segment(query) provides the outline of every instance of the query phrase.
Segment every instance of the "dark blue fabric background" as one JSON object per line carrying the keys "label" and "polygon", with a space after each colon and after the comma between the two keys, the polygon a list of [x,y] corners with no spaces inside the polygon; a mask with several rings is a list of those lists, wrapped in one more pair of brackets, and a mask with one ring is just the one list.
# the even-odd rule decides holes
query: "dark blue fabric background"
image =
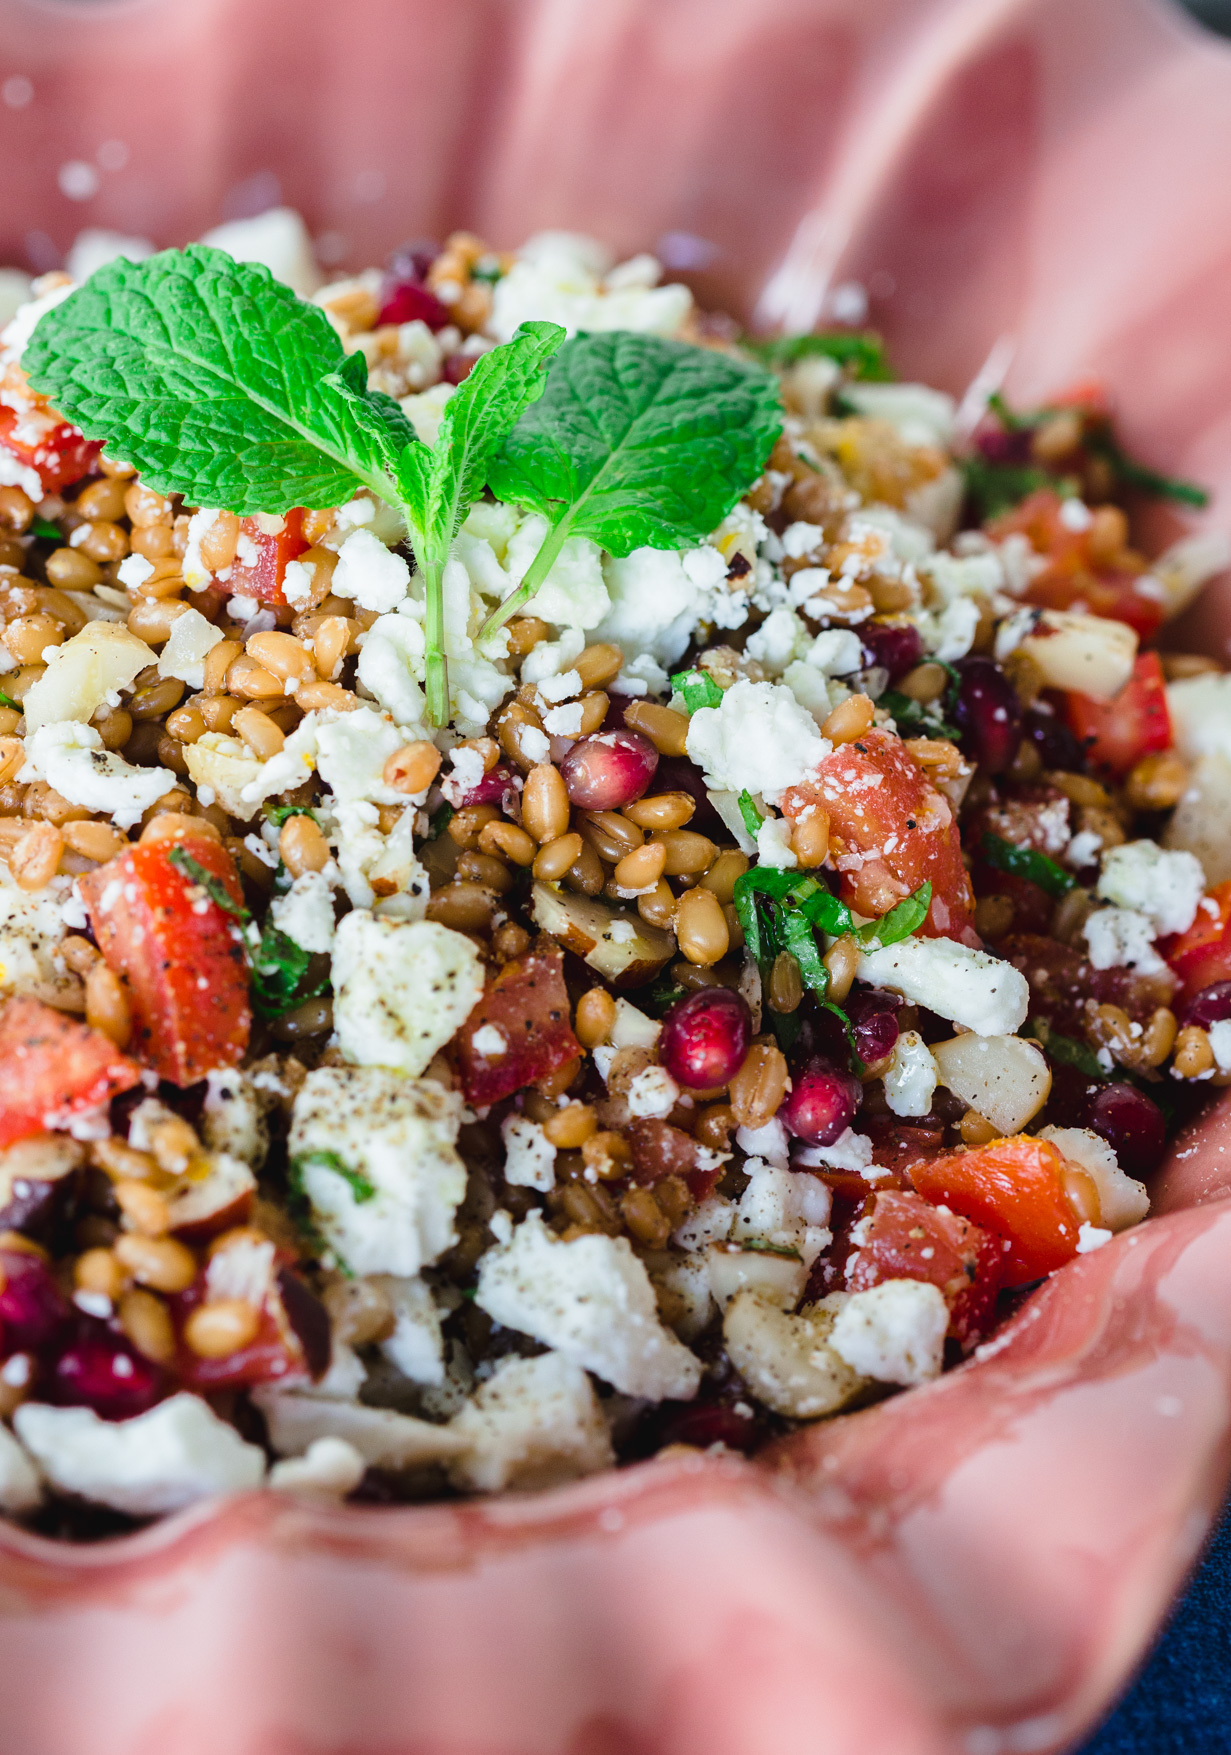
{"label": "dark blue fabric background", "polygon": [[1231,1509],[1213,1537],[1202,1564],[1139,1677],[1104,1725],[1080,1750],[1077,1755],[1217,1755],[1231,1751]]}

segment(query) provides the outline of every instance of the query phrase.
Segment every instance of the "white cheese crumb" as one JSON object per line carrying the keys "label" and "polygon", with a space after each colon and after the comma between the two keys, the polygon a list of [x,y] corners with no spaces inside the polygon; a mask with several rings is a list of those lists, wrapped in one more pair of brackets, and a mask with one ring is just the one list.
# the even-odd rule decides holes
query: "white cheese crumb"
{"label": "white cheese crumb", "polygon": [[507,1054],[509,1045],[507,1037],[497,1026],[488,1023],[473,1034],[471,1045],[475,1052],[487,1058],[497,1058]]}
{"label": "white cheese crumb", "polygon": [[707,787],[718,791],[759,793],[773,805],[789,787],[802,781],[830,751],[831,744],[820,736],[814,719],[785,686],[741,679],[725,692],[719,707],[698,709],[690,719],[687,737],[687,753],[705,772]]}
{"label": "white cheese crumb", "polygon": [[1189,851],[1166,851],[1151,840],[1138,840],[1111,848],[1104,854],[1097,889],[1098,896],[1125,909],[1136,910],[1150,917],[1159,934],[1182,932],[1191,927],[1207,884],[1199,858]]}
{"label": "white cheese crumb", "polygon": [[530,1187],[546,1193],[555,1185],[555,1148],[548,1139],[541,1125],[519,1115],[508,1115],[502,1123],[501,1130],[506,1149],[505,1178],[510,1184]]}
{"label": "white cheese crumb", "polygon": [[335,925],[332,888],[327,871],[308,871],[294,879],[290,890],[284,895],[275,897],[271,905],[273,925],[305,950],[315,953],[330,951],[334,941]]}
{"label": "white cheese crumb", "polygon": [[929,1114],[937,1082],[937,1069],[929,1048],[916,1031],[904,1031],[899,1034],[895,1047],[891,1066],[884,1075],[883,1084],[887,1103],[892,1113],[904,1117],[920,1117]]}
{"label": "white cheese crumb", "polygon": [[1143,974],[1158,973],[1167,967],[1154,948],[1154,924],[1146,915],[1131,909],[1106,907],[1090,915],[1083,928],[1091,964],[1097,970],[1126,967]]}
{"label": "white cheese crumb", "polygon": [[1220,1020],[1209,1026],[1207,1033],[1219,1072],[1223,1073],[1231,1070],[1231,1020]]}
{"label": "white cheese crumb", "polygon": [[371,530],[361,527],[352,531],[341,545],[331,582],[331,590],[334,595],[357,602],[361,608],[383,614],[393,610],[406,596],[410,581],[410,570],[405,560],[387,548]]}
{"label": "white cheese crumb", "polygon": [[896,1278],[850,1296],[837,1314],[829,1339],[830,1346],[854,1371],[878,1381],[913,1386],[939,1376],[942,1367],[944,1339],[949,1323],[948,1307],[940,1290],[929,1282]]}
{"label": "white cheese crumb", "polygon": [[758,862],[761,866],[779,869],[795,869],[798,865],[798,858],[790,844],[792,826],[785,819],[769,817],[762,822],[756,835]]}
{"label": "white cheese crumb", "polygon": [[26,762],[20,773],[24,780],[43,779],[71,803],[109,816],[121,828],[128,829],[155,803],[177,784],[176,775],[162,768],[141,768],[130,765],[121,756],[105,748],[100,733],[92,726],[70,720],[42,726],[25,739]]}
{"label": "white cheese crumb", "polygon": [[453,1485],[474,1491],[493,1492],[508,1488],[539,1489],[596,1472],[614,1465],[614,1454],[601,1407],[585,1370],[556,1351],[532,1359],[506,1358],[451,1422],[450,1431],[467,1442],[467,1450],[449,1468]]}
{"label": "white cheese crumb", "polygon": [[350,1061],[363,1066],[386,1066],[408,1074],[421,1074],[434,1054],[452,1038],[484,991],[483,965],[473,944],[466,936],[432,921],[386,921],[356,908],[341,921],[336,932],[333,957],[334,1023],[342,1051]]}
{"label": "white cheese crumb", "polygon": [[679,1086],[662,1066],[651,1066],[645,1068],[631,1080],[625,1097],[631,1114],[639,1118],[663,1118],[670,1114],[681,1096]]}
{"label": "white cheese crumb", "polygon": [[911,937],[895,945],[860,955],[857,978],[871,985],[887,987],[947,1018],[983,1035],[1015,1035],[1028,1014],[1029,986],[1025,976],[1011,964],[947,939],[926,939]]}
{"label": "white cheese crumb", "polygon": [[327,1436],[314,1440],[302,1457],[284,1459],[274,1464],[269,1475],[269,1486],[277,1491],[342,1499],[360,1485],[366,1470],[364,1459],[356,1448],[343,1438]]}
{"label": "white cheese crumb", "polygon": [[1111,1241],[1113,1234],[1110,1229],[1095,1226],[1088,1222],[1083,1222],[1079,1228],[1076,1253],[1082,1254],[1094,1251]]}

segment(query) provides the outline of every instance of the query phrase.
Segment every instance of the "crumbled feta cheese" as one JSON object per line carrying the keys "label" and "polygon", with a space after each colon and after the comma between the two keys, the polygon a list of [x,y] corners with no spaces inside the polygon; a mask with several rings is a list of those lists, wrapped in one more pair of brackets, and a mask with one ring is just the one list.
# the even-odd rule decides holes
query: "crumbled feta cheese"
{"label": "crumbled feta cheese", "polygon": [[860,669],[863,663],[863,647],[858,635],[850,628],[834,628],[824,630],[815,637],[805,655],[807,664],[827,676],[838,677],[849,675]]}
{"label": "crumbled feta cheese", "polygon": [[1010,964],[948,939],[909,938],[891,946],[860,955],[857,978],[873,986],[889,987],[913,1003],[925,1005],[938,1015],[983,1035],[1015,1034],[1028,1014],[1029,986],[1025,976]]}
{"label": "crumbled feta cheese", "polygon": [[408,1379],[418,1385],[439,1386],[445,1381],[443,1338],[440,1315],[428,1285],[419,1277],[401,1278],[386,1275],[378,1281],[391,1301],[395,1314],[394,1329],[380,1343],[383,1357]]}
{"label": "crumbled feta cheese", "polygon": [[[288,1151],[322,1234],[353,1272],[414,1276],[455,1242],[454,1215],[465,1193],[466,1171],[454,1147],[461,1118],[461,1098],[431,1080],[404,1077],[376,1068],[327,1067],[310,1071],[295,1099]],[[329,1161],[336,1158],[345,1169],[345,1175]]]}
{"label": "crumbled feta cheese", "polygon": [[540,686],[549,679],[570,672],[573,662],[585,647],[585,636],[580,629],[566,628],[556,641],[541,641],[528,652],[522,662],[520,676],[523,684],[534,684]]}
{"label": "crumbled feta cheese", "polygon": [[172,623],[170,635],[158,659],[159,676],[177,678],[198,691],[204,687],[204,658],[223,638],[223,633],[195,609],[190,609]]}
{"label": "crumbled feta cheese", "polygon": [[252,1399],[265,1418],[271,1446],[280,1456],[302,1456],[321,1438],[341,1438],[358,1453],[368,1468],[401,1469],[445,1461],[465,1450],[466,1441],[444,1427],[388,1409],[272,1385],[261,1385],[252,1391]]}
{"label": "crumbled feta cheese", "polygon": [[612,1467],[615,1460],[608,1429],[596,1394],[585,1371],[556,1351],[532,1359],[505,1358],[451,1422],[450,1430],[467,1442],[468,1449],[449,1467],[452,1484],[471,1491],[492,1492],[508,1489],[541,1489]]}
{"label": "crumbled feta cheese", "polygon": [[884,1075],[883,1084],[887,1103],[892,1113],[904,1117],[920,1117],[929,1114],[937,1081],[937,1069],[930,1051],[917,1031],[904,1031],[898,1035],[891,1066]]}
{"label": "crumbled feta cheese", "polygon": [[637,1047],[652,1048],[658,1040],[662,1027],[660,1022],[646,1015],[624,998],[618,996],[615,1001],[615,1015],[607,1040],[615,1048]]}
{"label": "crumbled feta cheese", "polygon": [[0,864],[0,992],[19,991],[57,1006],[80,1004],[78,979],[67,970],[57,953],[68,925],[58,892],[50,887],[30,894],[15,885]]}
{"label": "crumbled feta cheese", "polygon": [[254,217],[227,221],[204,234],[200,242],[230,254],[236,261],[260,263],[303,298],[309,298],[321,285],[322,277],[316,263],[307,229],[300,214],[290,207],[276,206]]}
{"label": "crumbled feta cheese", "polygon": [[628,1394],[652,1400],[688,1400],[696,1394],[701,1374],[700,1362],[659,1322],[652,1283],[626,1239],[588,1233],[564,1243],[544,1226],[540,1213],[532,1212],[516,1229],[509,1244],[489,1250],[479,1263],[478,1305],[498,1322],[534,1337]]}
{"label": "crumbled feta cheese", "polygon": [[679,1100],[680,1090],[675,1081],[663,1067],[655,1065],[645,1068],[633,1077],[625,1094],[630,1113],[637,1118],[663,1118],[669,1115]]}
{"label": "crumbled feta cheese", "polygon": [[[0,338],[3,345],[4,364],[18,362],[37,324],[46,313],[64,301],[76,288],[71,280],[54,285],[37,297],[21,303],[6,325]],[[37,501],[44,495],[40,481],[32,497]]]}
{"label": "crumbled feta cheese", "polygon": [[485,1024],[472,1037],[472,1047],[475,1052],[488,1058],[497,1058],[507,1053],[509,1045],[506,1035],[494,1024]]}
{"label": "crumbled feta cheese", "polygon": [[816,1186],[811,1176],[797,1174],[779,1165],[752,1156],[743,1165],[749,1181],[739,1201],[731,1236],[734,1241],[757,1240],[797,1252],[805,1269],[810,1268],[814,1259],[832,1239],[825,1225],[829,1211],[828,1189],[818,1201],[808,1199]]}
{"label": "crumbled feta cheese", "polygon": [[843,397],[859,414],[887,421],[896,428],[903,441],[910,446],[934,446],[945,450],[951,445],[955,432],[956,404],[952,396],[924,384],[864,382],[857,381],[843,385]]}
{"label": "crumbled feta cheese", "polygon": [[576,737],[581,733],[583,718],[582,704],[577,700],[546,710],[542,715],[544,731],[552,737],[559,736]]}
{"label": "crumbled feta cheese", "polygon": [[745,647],[746,655],[760,663],[767,676],[777,680],[794,661],[807,657],[814,640],[806,625],[793,609],[779,606],[772,611],[763,624],[748,639]]}
{"label": "crumbled feta cheese", "polygon": [[1080,832],[1072,837],[1065,851],[1065,861],[1075,870],[1081,870],[1096,859],[1103,845],[1103,837],[1096,831],[1089,830]]}
{"label": "crumbled feta cheese", "polygon": [[1144,1184],[1128,1176],[1119,1164],[1116,1153],[1107,1141],[1089,1129],[1048,1127],[1041,1130],[1038,1137],[1053,1144],[1065,1158],[1077,1164],[1089,1174],[1097,1187],[1101,1220],[1114,1232],[1142,1221],[1149,1209],[1149,1194]]}
{"label": "crumbled feta cheese", "polygon": [[775,1116],[758,1128],[738,1127],[736,1134],[736,1143],[749,1157],[762,1159],[771,1164],[783,1169],[788,1168],[790,1139],[784,1124]]}
{"label": "crumbled feta cheese", "polygon": [[785,686],[741,679],[725,692],[719,707],[698,709],[690,719],[687,737],[687,754],[705,771],[707,787],[737,794],[744,790],[760,793],[773,805],[789,787],[802,781],[830,751],[831,745],[819,735],[814,719]]}
{"label": "crumbled feta cheese", "polygon": [[268,1131],[258,1090],[250,1076],[237,1068],[220,1068],[207,1074],[207,1087],[200,1127],[205,1144],[212,1151],[231,1156],[255,1168],[261,1167],[268,1150]]}
{"label": "crumbled feta cheese", "polygon": [[[201,543],[222,514],[215,508],[201,508],[192,515],[188,523],[187,542],[181,568],[186,587],[198,593],[212,582],[213,574],[201,557]],[[140,557],[131,554],[120,567],[121,582],[130,587],[142,581],[133,575],[125,575],[124,568],[131,567]]]}
{"label": "crumbled feta cheese", "polygon": [[[610,598],[603,574],[602,551],[596,543],[585,537],[569,537],[535,595],[533,613],[559,628],[591,629],[601,623],[610,606]],[[538,513],[525,516],[508,542],[505,559],[505,577],[500,596],[507,596],[519,585],[548,533],[547,519]]]}
{"label": "crumbled feta cheese", "polygon": [[810,1145],[798,1148],[797,1161],[807,1168],[824,1168],[857,1172],[872,1181],[883,1173],[873,1164],[874,1148],[871,1137],[847,1127],[837,1140],[828,1146]]}
{"label": "crumbled feta cheese", "polygon": [[[594,240],[563,232],[543,232],[524,244],[509,272],[495,284],[488,333],[499,342],[508,342],[524,320],[559,322],[569,333],[629,330],[672,336],[677,335],[692,309],[692,295],[684,285],[655,286],[660,267],[652,257],[636,258],[636,275],[622,285],[619,269],[611,271],[604,282],[603,273],[611,264]],[[654,277],[648,285],[643,277],[649,272]]]}
{"label": "crumbled feta cheese", "polygon": [[926,653],[939,662],[949,663],[968,655],[980,624],[980,607],[972,598],[955,598],[936,613],[923,612],[915,617]]}
{"label": "crumbled feta cheese", "polygon": [[892,1279],[848,1297],[837,1314],[828,1340],[831,1347],[853,1370],[874,1380],[910,1386],[920,1384],[941,1374],[944,1340],[949,1322],[949,1309],[939,1288],[928,1282],[909,1279]]}
{"label": "crumbled feta cheese", "polygon": [[1090,915],[1082,930],[1087,943],[1090,962],[1095,969],[1102,970],[1125,966],[1142,974],[1158,973],[1167,967],[1154,948],[1153,941],[1155,934],[1153,922],[1144,914],[1132,909],[1106,907]]}
{"label": "crumbled feta cheese", "polygon": [[333,945],[335,928],[332,888],[327,872],[308,871],[296,878],[288,892],[273,899],[271,913],[274,926],[306,951],[320,954],[329,951]]}
{"label": "crumbled feta cheese", "polygon": [[92,620],[85,628],[48,654],[46,670],[31,686],[22,702],[27,734],[43,726],[65,720],[89,721],[100,707],[132,683],[138,673],[154,661],[155,655],[148,645],[119,623]]}
{"label": "crumbled feta cheese", "polygon": [[100,733],[92,726],[71,720],[42,726],[25,739],[26,762],[20,773],[23,780],[44,780],[71,803],[109,816],[121,828],[128,829],[155,803],[177,784],[176,776],[166,769],[134,767],[104,746]]}
{"label": "crumbled feta cheese", "polygon": [[87,1407],[53,1407],[29,1401],[17,1409],[13,1422],[20,1440],[31,1453],[54,1488],[135,1516],[153,1516],[175,1511],[205,1496],[256,1488],[265,1476],[265,1456],[258,1446],[247,1443],[199,1397],[182,1391],[140,1415],[120,1421],[104,1420]]}
{"label": "crumbled feta cheese", "polygon": [[406,596],[410,581],[410,569],[403,558],[387,548],[371,530],[361,526],[352,531],[342,543],[331,581],[332,594],[358,603],[361,608],[382,614],[394,610]]}
{"label": "crumbled feta cheese", "polygon": [[1098,896],[1126,909],[1135,910],[1149,916],[1159,934],[1182,932],[1191,927],[1207,884],[1200,861],[1189,851],[1165,851],[1151,840],[1138,840],[1111,848],[1104,854],[1097,889]]}
{"label": "crumbled feta cheese", "polygon": [[402,922],[379,919],[356,908],[337,927],[333,954],[334,1022],[342,1052],[356,1065],[389,1067],[408,1074],[420,1074],[436,1052],[449,1041],[477,1003],[484,990],[483,964],[472,942],[464,935],[431,921]]}
{"label": "crumbled feta cheese", "polygon": [[1095,1226],[1088,1222],[1083,1222],[1079,1228],[1076,1253],[1081,1254],[1093,1252],[1112,1240],[1113,1232],[1109,1229]]}
{"label": "crumbled feta cheese", "polygon": [[[623,558],[604,557],[603,570],[611,607],[594,632],[595,640],[615,643],[630,658],[645,654],[670,667],[681,657],[698,622],[705,618],[727,628],[741,625],[747,614],[746,598],[726,587],[726,562],[717,550],[705,543],[696,548],[679,551],[642,547]],[[738,609],[738,620],[724,619]]]}
{"label": "crumbled feta cheese", "polygon": [[1231,1071],[1231,1020],[1218,1020],[1207,1029],[1211,1048],[1214,1054],[1216,1064],[1220,1073]]}
{"label": "crumbled feta cheese", "polygon": [[725,1241],[730,1235],[736,1216],[736,1204],[722,1196],[712,1194],[703,1200],[673,1234],[672,1241],[680,1248],[689,1252],[705,1250],[712,1242]]}
{"label": "crumbled feta cheese", "polygon": [[931,583],[934,598],[946,605],[959,598],[987,598],[1004,589],[1004,569],[997,551],[989,550],[960,557],[945,550],[935,551],[918,563],[919,570]]}
{"label": "crumbled feta cheese", "polygon": [[342,1499],[359,1486],[367,1469],[362,1455],[342,1437],[326,1436],[313,1441],[303,1456],[278,1461],[271,1469],[268,1484],[275,1491]]}
{"label": "crumbled feta cheese", "polygon": [[500,1127],[506,1150],[504,1179],[512,1185],[531,1187],[545,1193],[555,1186],[555,1148],[548,1139],[541,1125],[515,1114],[506,1117]]}
{"label": "crumbled feta cheese", "polygon": [[798,864],[798,858],[791,846],[791,825],[786,819],[769,817],[761,823],[756,836],[758,862],[761,866],[777,869],[795,869]]}
{"label": "crumbled feta cheese", "polygon": [[399,398],[399,406],[410,421],[418,438],[427,446],[434,446],[437,438],[445,407],[456,391],[456,386],[446,381],[442,381],[419,393]]}

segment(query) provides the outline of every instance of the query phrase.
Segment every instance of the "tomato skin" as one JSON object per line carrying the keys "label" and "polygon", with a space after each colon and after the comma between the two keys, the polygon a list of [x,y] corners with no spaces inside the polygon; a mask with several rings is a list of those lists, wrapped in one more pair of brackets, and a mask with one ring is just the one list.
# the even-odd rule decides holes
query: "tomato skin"
{"label": "tomato skin", "polygon": [[1086,752],[1090,767],[1121,780],[1144,755],[1169,749],[1175,739],[1167,706],[1165,680],[1157,652],[1145,652],[1137,658],[1132,677],[1112,701],[1100,701],[1074,691],[1065,695],[1068,723]]}
{"label": "tomato skin", "polygon": [[1199,907],[1193,923],[1184,933],[1159,941],[1159,950],[1183,985],[1176,1000],[1186,1001],[1213,983],[1231,978],[1231,879],[1214,887]]}
{"label": "tomato skin", "polygon": [[0,447],[27,469],[35,470],[45,494],[57,493],[79,481],[93,470],[102,448],[101,442],[87,440],[77,427],[64,420],[43,396],[31,389],[20,367],[9,367],[0,383]]}
{"label": "tomato skin", "polygon": [[[250,1025],[247,960],[237,920],[202,891],[189,874],[171,861],[179,843],[159,841],[135,845],[79,880],[100,952],[126,989],[134,1019],[133,1052],[163,1078],[183,1087],[194,1083],[216,1068],[239,1064],[247,1047]],[[239,907],[243,893],[232,858],[218,841],[186,835],[182,851],[219,882]]]}
{"label": "tomato skin", "polygon": [[50,1116],[63,1126],[69,1116],[99,1107],[140,1081],[140,1067],[118,1050],[105,1034],[28,996],[17,995],[0,1010],[0,1149],[46,1131]]}
{"label": "tomato skin", "polygon": [[[286,1265],[276,1266],[261,1309],[260,1327],[252,1344],[223,1358],[202,1358],[181,1342],[173,1369],[182,1384],[201,1393],[279,1381],[293,1382],[320,1378],[328,1368],[331,1350],[329,1317],[319,1301]],[[206,1298],[204,1273],[188,1291],[171,1300],[173,1319],[181,1330],[191,1312]]]}
{"label": "tomato skin", "polygon": [[1003,1282],[1003,1261],[1006,1254],[1003,1240],[953,1212],[947,1212],[923,1199],[918,1193],[890,1191],[874,1193],[858,1229],[861,1241],[848,1259],[845,1276],[847,1289],[855,1293],[892,1278],[911,1278],[934,1284],[942,1291],[951,1310],[950,1335],[968,1352],[991,1327],[997,1295]]}
{"label": "tomato skin", "polygon": [[962,858],[959,830],[947,800],[930,784],[897,735],[878,729],[833,750],[805,782],[786,791],[782,801],[783,812],[794,825],[810,806],[818,806],[829,815],[831,857],[840,874],[840,898],[863,915],[878,917],[929,880],[934,888],[929,913],[919,931],[922,936],[962,937],[973,921],[974,898]]}
{"label": "tomato skin", "polygon": [[1021,1134],[911,1165],[910,1174],[916,1190],[929,1202],[945,1206],[1010,1243],[1001,1263],[1005,1286],[1026,1284],[1055,1270],[1076,1254],[1080,1222],[1065,1190],[1066,1162],[1054,1144]]}
{"label": "tomato skin", "polygon": [[[583,1052],[571,1028],[569,1002],[563,976],[563,952],[557,945],[542,946],[504,967],[468,1018],[456,1041],[457,1060],[467,1101],[475,1106],[487,1106],[549,1075]],[[507,1052],[491,1059],[474,1048],[474,1035],[489,1024],[497,1028],[509,1044]]]}
{"label": "tomato skin", "polygon": [[282,532],[272,535],[263,533],[255,516],[240,519],[241,550],[244,537],[256,545],[258,557],[254,563],[245,563],[237,557],[232,567],[228,588],[231,593],[250,598],[271,606],[285,606],[287,602],[283,589],[286,566],[310,546],[303,534],[304,508],[293,508],[284,515]]}
{"label": "tomato skin", "polygon": [[1043,607],[1064,611],[1082,603],[1093,614],[1128,623],[1144,642],[1156,633],[1164,618],[1161,602],[1140,585],[1147,572],[1144,559],[1126,552],[1121,567],[1102,566],[1091,557],[1089,530],[1070,530],[1061,519],[1062,500],[1052,489],[1039,489],[1018,506],[986,527],[996,541],[1016,532],[1026,535],[1035,551],[1046,558],[1049,565],[1030,582],[1025,601]]}

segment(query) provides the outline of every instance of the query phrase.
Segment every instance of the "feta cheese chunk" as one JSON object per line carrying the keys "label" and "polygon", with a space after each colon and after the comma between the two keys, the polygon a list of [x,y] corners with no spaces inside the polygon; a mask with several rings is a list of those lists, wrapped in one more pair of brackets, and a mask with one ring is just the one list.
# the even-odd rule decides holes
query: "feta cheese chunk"
{"label": "feta cheese chunk", "polygon": [[614,1465],[614,1452],[598,1398],[585,1371],[557,1351],[533,1358],[506,1358],[451,1422],[450,1431],[467,1442],[468,1449],[449,1466],[452,1484],[471,1491],[494,1492],[508,1488],[539,1489],[594,1473]]}
{"label": "feta cheese chunk", "polygon": [[378,1283],[388,1296],[395,1314],[394,1329],[380,1342],[382,1355],[410,1381],[419,1385],[438,1386],[444,1382],[444,1349],[440,1315],[428,1286],[422,1279],[382,1276]]}
{"label": "feta cheese chunk", "polygon": [[138,1517],[174,1512],[206,1496],[255,1488],[265,1476],[265,1456],[259,1447],[247,1443],[199,1397],[182,1391],[133,1419],[106,1421],[86,1407],[54,1407],[29,1401],[18,1408],[13,1421],[17,1434],[54,1488]]}
{"label": "feta cheese chunk", "polygon": [[485,991],[483,965],[470,939],[435,922],[384,920],[356,908],[338,924],[333,951],[334,1024],[343,1053],[355,1065],[388,1067],[413,1076],[423,1072],[435,1053],[451,1039]]}
{"label": "feta cheese chunk", "polygon": [[135,767],[105,747],[100,733],[93,726],[70,720],[44,725],[27,737],[25,744],[26,761],[20,773],[24,781],[43,779],[69,802],[109,816],[120,828],[130,829],[147,810],[177,784],[176,776],[167,769]]}
{"label": "feta cheese chunk", "polygon": [[309,1073],[295,1098],[288,1154],[321,1233],[352,1272],[414,1276],[455,1242],[454,1217],[465,1192],[466,1172],[455,1146],[461,1115],[461,1098],[432,1080],[408,1078],[377,1068],[323,1067]]}
{"label": "feta cheese chunk", "polygon": [[329,1498],[342,1498],[359,1486],[366,1471],[365,1460],[356,1448],[341,1437],[327,1436],[314,1440],[302,1457],[288,1458],[275,1463],[269,1474],[269,1485],[273,1490]]}
{"label": "feta cheese chunk", "polygon": [[901,993],[909,1001],[926,1006],[939,1015],[983,1035],[1014,1034],[1026,1019],[1030,990],[1025,976],[1010,964],[947,939],[923,939],[914,937],[860,956],[857,973],[859,980]]}
{"label": "feta cheese chunk", "polygon": [[277,205],[256,216],[228,221],[206,232],[200,242],[229,253],[236,261],[260,263],[302,297],[308,298],[320,287],[322,279],[303,218],[295,209]]}
{"label": "feta cheese chunk", "polygon": [[848,1297],[838,1312],[828,1341],[833,1350],[856,1372],[877,1381],[913,1386],[938,1376],[942,1368],[944,1339],[949,1323],[949,1311],[941,1290],[930,1283],[911,1279],[893,1279]]}
{"label": "feta cheese chunk", "polygon": [[897,382],[856,382],[843,385],[843,398],[862,416],[884,420],[893,425],[906,445],[948,447],[954,438],[957,405],[951,395],[921,383]]}
{"label": "feta cheese chunk", "polygon": [[1126,967],[1143,974],[1159,973],[1167,967],[1154,948],[1154,924],[1146,914],[1131,909],[1106,907],[1090,915],[1082,930],[1087,943],[1089,959],[1094,969],[1103,970],[1115,967]]}
{"label": "feta cheese chunk", "polygon": [[541,1126],[525,1117],[513,1114],[506,1117],[500,1127],[506,1150],[504,1173],[506,1181],[516,1186],[526,1186],[545,1192],[555,1186],[555,1148],[548,1139]]}
{"label": "feta cheese chunk", "polygon": [[330,587],[333,594],[356,602],[361,608],[381,614],[394,610],[406,596],[410,581],[410,570],[406,561],[399,555],[387,548],[371,530],[361,527],[351,531],[340,547]]}
{"label": "feta cheese chunk", "polygon": [[549,1230],[536,1210],[518,1226],[507,1244],[492,1249],[480,1260],[477,1304],[497,1321],[544,1343],[625,1393],[653,1400],[693,1398],[700,1383],[701,1364],[659,1321],[653,1288],[645,1269],[626,1239],[590,1234],[563,1243]]}
{"label": "feta cheese chunk", "polygon": [[656,285],[661,269],[656,259],[646,254],[612,269],[605,249],[595,240],[575,234],[553,231],[534,235],[523,247],[508,273],[495,284],[488,332],[499,342],[508,342],[524,320],[544,320],[561,324],[571,334],[579,330],[591,332],[623,329],[675,336],[692,309],[692,295],[683,284]]}
{"label": "feta cheese chunk", "polygon": [[1097,889],[1098,896],[1125,909],[1136,910],[1148,916],[1159,934],[1182,932],[1192,925],[1207,882],[1199,859],[1189,851],[1165,851],[1151,840],[1140,840],[1113,847],[1104,854]]}
{"label": "feta cheese chunk", "polygon": [[884,1075],[883,1083],[886,1100],[891,1111],[901,1117],[920,1117],[929,1114],[938,1079],[936,1064],[926,1044],[916,1030],[899,1033],[895,1046],[891,1065]]}
{"label": "feta cheese chunk", "polygon": [[606,557],[602,569],[611,606],[593,634],[595,640],[617,644],[629,659],[647,655],[669,667],[681,657],[699,620],[708,619],[723,627],[740,626],[747,618],[747,601],[743,593],[729,591],[726,581],[727,563],[717,550],[706,544],[679,551],[642,547],[622,558]]}
{"label": "feta cheese chunk", "polygon": [[686,743],[688,756],[704,769],[707,787],[717,791],[761,793],[769,804],[776,804],[788,787],[800,783],[831,750],[831,743],[820,736],[813,715],[797,702],[789,687],[741,679],[725,692],[719,707],[698,709],[690,718]]}
{"label": "feta cheese chunk", "polygon": [[317,953],[329,952],[334,941],[335,925],[332,887],[327,872],[308,871],[295,878],[289,891],[285,894],[274,898],[271,905],[271,916],[275,927],[306,951]]}

